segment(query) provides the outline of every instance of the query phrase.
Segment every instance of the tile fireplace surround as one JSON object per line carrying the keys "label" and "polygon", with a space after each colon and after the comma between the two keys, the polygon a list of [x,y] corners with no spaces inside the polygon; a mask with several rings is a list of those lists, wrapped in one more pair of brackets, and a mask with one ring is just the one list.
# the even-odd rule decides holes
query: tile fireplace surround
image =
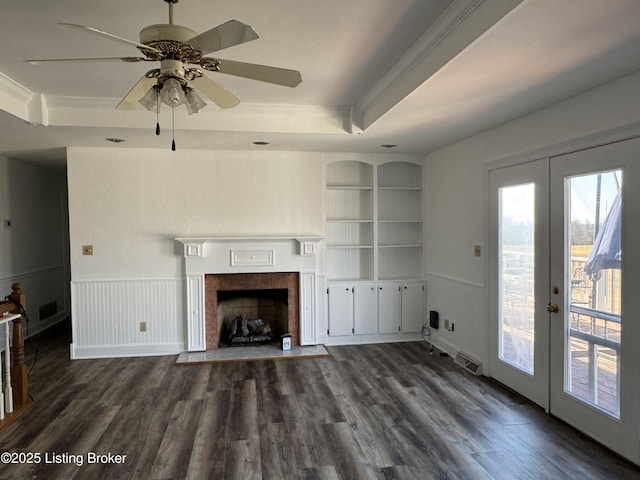
{"label": "tile fireplace surround", "polygon": [[299,307],[300,303],[299,296],[299,274],[290,272],[267,272],[253,273],[213,274],[205,274],[205,301],[206,349],[210,350],[218,348],[220,339],[220,321],[218,292],[228,293],[233,292],[283,290],[287,290],[287,327],[284,331],[292,336],[292,346],[299,346]]}
{"label": "tile fireplace surround", "polygon": [[[183,246],[184,266],[186,285],[185,296],[187,332],[187,348],[189,352],[205,351],[217,348],[217,341],[213,339],[217,334],[217,327],[212,324],[212,315],[207,313],[207,305],[211,308],[211,300],[207,301],[206,291],[207,275],[226,274],[299,273],[299,303],[291,308],[299,318],[298,340],[300,345],[316,345],[318,309],[318,270],[317,243],[323,238],[318,236],[292,236],[246,237],[205,237],[175,238]],[[250,278],[243,274],[240,278]]]}

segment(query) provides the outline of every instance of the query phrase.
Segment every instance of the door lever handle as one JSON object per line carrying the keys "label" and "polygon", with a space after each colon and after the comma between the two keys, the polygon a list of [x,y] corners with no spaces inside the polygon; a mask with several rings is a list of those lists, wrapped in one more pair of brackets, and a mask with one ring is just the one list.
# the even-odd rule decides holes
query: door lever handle
{"label": "door lever handle", "polygon": [[557,313],[559,312],[559,308],[557,304],[548,304],[548,306],[546,308],[547,312],[552,313]]}

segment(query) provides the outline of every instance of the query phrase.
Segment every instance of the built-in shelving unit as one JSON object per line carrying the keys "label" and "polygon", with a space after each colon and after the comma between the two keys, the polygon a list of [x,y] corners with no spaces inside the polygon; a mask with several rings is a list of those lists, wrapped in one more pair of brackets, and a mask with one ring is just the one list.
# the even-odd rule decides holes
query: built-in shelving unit
{"label": "built-in shelving unit", "polygon": [[408,162],[391,162],[375,165],[360,161],[346,160],[327,164],[326,206],[327,276],[328,281],[357,281],[422,279],[422,173],[420,165]]}
{"label": "built-in shelving unit", "polygon": [[422,215],[422,167],[418,162],[402,161],[382,161],[378,158],[369,162],[365,160],[336,160],[326,164],[326,223],[325,236],[326,246],[327,340],[329,344],[360,343],[420,339],[426,311],[426,293],[422,275],[423,226]]}
{"label": "built-in shelving unit", "polygon": [[327,169],[326,204],[326,230],[325,235],[327,242],[327,277],[333,280],[373,280],[374,242],[374,197],[373,166],[359,161],[344,161],[330,164]]}
{"label": "built-in shelving unit", "polygon": [[379,165],[377,171],[377,191],[378,263],[378,280],[415,279],[421,278],[422,274],[422,180],[422,173],[421,166],[413,163],[405,162],[390,162]]}

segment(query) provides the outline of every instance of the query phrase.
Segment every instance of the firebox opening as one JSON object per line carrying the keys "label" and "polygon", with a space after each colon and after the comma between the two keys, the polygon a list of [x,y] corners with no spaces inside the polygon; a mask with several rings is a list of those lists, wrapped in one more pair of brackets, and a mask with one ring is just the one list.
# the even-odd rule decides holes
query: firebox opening
{"label": "firebox opening", "polygon": [[279,342],[281,335],[288,333],[288,289],[261,289],[259,290],[250,290],[218,291],[217,295],[219,336],[219,346],[244,346]]}

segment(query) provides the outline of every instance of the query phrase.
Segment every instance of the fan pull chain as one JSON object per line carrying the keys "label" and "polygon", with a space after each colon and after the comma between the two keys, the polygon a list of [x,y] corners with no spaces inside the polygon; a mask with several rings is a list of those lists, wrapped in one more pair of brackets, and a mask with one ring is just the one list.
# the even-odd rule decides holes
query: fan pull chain
{"label": "fan pull chain", "polygon": [[173,152],[174,151],[176,150],[175,139],[175,133],[174,114],[175,110],[176,109],[172,108],[172,144],[171,148]]}
{"label": "fan pull chain", "polygon": [[156,116],[157,120],[156,127],[156,135],[159,136],[160,134],[159,116],[160,104],[160,98],[158,94],[156,101],[157,100]]}

